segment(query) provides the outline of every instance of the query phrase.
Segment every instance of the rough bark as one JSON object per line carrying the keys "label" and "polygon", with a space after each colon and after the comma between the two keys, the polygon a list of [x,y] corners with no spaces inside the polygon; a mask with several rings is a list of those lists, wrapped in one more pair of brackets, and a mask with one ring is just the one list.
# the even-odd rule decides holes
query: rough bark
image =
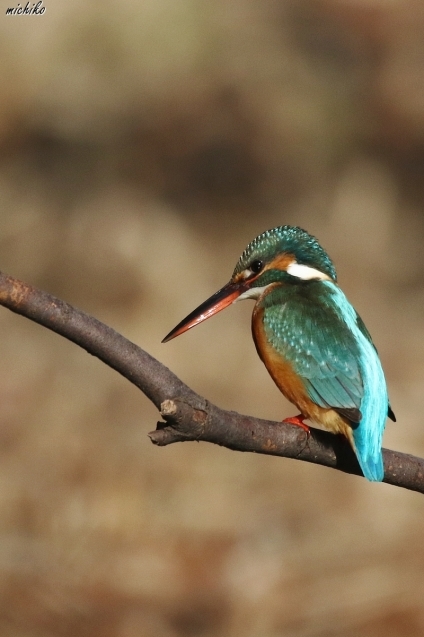
{"label": "rough bark", "polygon": [[[59,334],[83,348],[117,371],[140,389],[159,410],[163,419],[149,435],[153,443],[159,446],[185,441],[206,441],[234,450],[260,453],[307,461],[358,475],[362,475],[355,456],[345,438],[311,428],[310,436],[300,428],[286,423],[266,421],[219,408],[197,394],[175,376],[170,370],[139,347],[100,321],[51,295],[4,274],[0,272],[0,304],[14,312],[26,317]],[[385,482],[394,485],[424,493],[424,459],[391,450],[384,449]]]}

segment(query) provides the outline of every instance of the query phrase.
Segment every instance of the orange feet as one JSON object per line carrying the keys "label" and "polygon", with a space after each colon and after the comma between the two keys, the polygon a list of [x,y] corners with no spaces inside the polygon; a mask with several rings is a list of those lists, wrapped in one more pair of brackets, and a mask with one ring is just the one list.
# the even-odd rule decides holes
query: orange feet
{"label": "orange feet", "polygon": [[310,429],[308,425],[304,424],[304,421],[306,417],[301,414],[297,415],[299,416],[290,417],[283,420],[282,422],[287,423],[293,424],[293,425],[301,427],[304,431],[306,431],[309,436],[310,432]]}

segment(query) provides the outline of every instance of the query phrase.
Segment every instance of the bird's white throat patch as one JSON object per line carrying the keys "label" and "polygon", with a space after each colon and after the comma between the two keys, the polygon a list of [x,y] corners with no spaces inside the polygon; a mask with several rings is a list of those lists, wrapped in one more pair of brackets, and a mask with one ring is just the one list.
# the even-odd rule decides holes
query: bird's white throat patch
{"label": "bird's white throat patch", "polygon": [[247,299],[252,299],[256,300],[260,298],[260,297],[264,292],[270,285],[274,285],[272,283],[262,287],[254,287],[250,288],[244,292],[238,297],[236,298],[234,302]]}
{"label": "bird's white throat patch", "polygon": [[298,264],[295,260],[287,266],[287,271],[290,275],[303,280],[320,280],[333,281],[329,276],[318,270],[309,266],[302,264]]}

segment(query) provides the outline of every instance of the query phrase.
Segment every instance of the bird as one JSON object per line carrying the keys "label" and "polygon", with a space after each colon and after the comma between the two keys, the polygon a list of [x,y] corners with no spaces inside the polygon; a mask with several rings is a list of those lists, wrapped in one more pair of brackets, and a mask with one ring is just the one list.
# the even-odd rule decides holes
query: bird
{"label": "bird", "polygon": [[390,405],[385,377],[377,350],[364,323],[339,286],[335,266],[327,253],[314,236],[297,226],[283,225],[263,232],[249,243],[239,259],[229,282],[199,306],[177,325],[161,342],[167,342],[197,325],[239,300],[251,299],[255,301],[252,316],[252,335],[258,354],[278,388],[287,399],[296,406],[300,413],[283,421],[302,427],[309,432],[309,427],[303,420],[308,420],[335,434],[342,434],[349,442],[355,453],[363,474],[369,481],[383,481],[384,475],[382,440],[387,417],[397,421]]}

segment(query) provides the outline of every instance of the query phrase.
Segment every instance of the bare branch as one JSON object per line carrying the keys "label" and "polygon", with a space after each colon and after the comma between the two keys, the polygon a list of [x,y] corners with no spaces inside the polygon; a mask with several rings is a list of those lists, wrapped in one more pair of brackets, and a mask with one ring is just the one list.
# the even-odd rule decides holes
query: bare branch
{"label": "bare branch", "polygon": [[[343,437],[312,429],[309,436],[301,429],[290,424],[267,421],[220,409],[197,394],[176,377],[172,372],[142,349],[103,323],[55,297],[4,274],[0,273],[0,304],[44,326],[72,341],[117,371],[140,389],[158,408],[165,422],[159,422],[156,430],[148,435],[154,444],[161,446],[183,441],[208,441],[234,450],[260,453],[297,459],[337,469],[347,473],[362,475],[353,451]],[[385,482],[397,486],[424,493],[424,460],[413,456],[384,449]]]}

